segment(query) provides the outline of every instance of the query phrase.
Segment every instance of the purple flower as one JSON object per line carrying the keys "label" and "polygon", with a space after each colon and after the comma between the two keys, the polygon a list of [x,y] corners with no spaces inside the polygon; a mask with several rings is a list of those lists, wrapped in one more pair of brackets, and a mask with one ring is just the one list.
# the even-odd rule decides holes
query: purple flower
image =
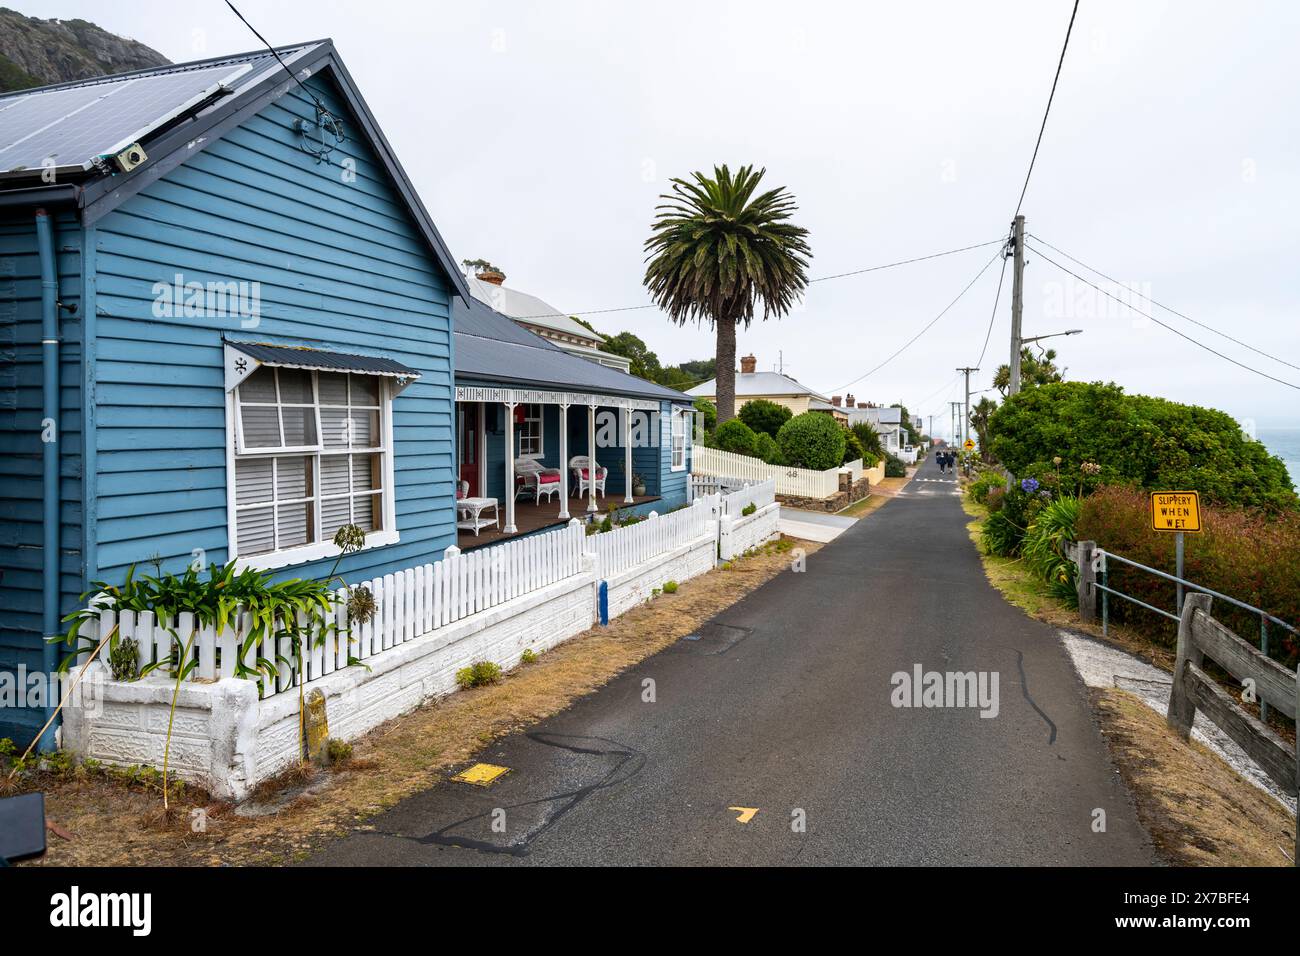
{"label": "purple flower", "polygon": [[1039,482],[1033,478],[1025,478],[1020,482],[1022,490],[1031,494],[1037,491],[1039,487]]}

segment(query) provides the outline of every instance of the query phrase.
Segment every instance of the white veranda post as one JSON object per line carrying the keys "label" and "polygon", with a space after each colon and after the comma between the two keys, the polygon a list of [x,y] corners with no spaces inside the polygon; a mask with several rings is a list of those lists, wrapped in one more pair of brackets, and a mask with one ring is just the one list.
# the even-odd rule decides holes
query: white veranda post
{"label": "white veranda post", "polygon": [[598,465],[595,452],[596,446],[596,406],[593,404],[588,406],[588,478],[587,485],[589,497],[589,503],[587,509],[588,514],[597,512],[595,485]]}
{"label": "white veranda post", "polygon": [[517,534],[515,519],[515,491],[514,414],[516,405],[512,403],[504,403],[505,413],[505,484],[506,510],[505,526],[502,530],[504,534]]}
{"label": "white veranda post", "polygon": [[624,426],[623,432],[625,457],[624,463],[625,485],[625,492],[624,503],[629,504],[633,503],[633,458],[631,437],[632,433],[632,411],[630,407],[622,410],[623,414]]}
{"label": "white veranda post", "polygon": [[568,502],[569,492],[568,418],[569,403],[559,403],[559,457],[561,486],[560,491],[560,511],[558,517],[562,519],[570,519]]}

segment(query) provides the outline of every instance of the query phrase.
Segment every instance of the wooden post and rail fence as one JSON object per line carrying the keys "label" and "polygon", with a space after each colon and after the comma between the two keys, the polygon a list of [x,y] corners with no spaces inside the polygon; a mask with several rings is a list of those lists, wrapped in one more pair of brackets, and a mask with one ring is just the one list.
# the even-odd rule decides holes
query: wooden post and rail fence
{"label": "wooden post and rail fence", "polygon": [[[1185,740],[1189,738],[1198,711],[1240,747],[1286,794],[1300,797],[1300,734],[1294,744],[1287,742],[1265,723],[1270,709],[1294,722],[1300,709],[1300,669],[1293,672],[1215,619],[1210,612],[1215,596],[1264,616],[1265,612],[1223,595],[1196,589],[1196,584],[1099,550],[1094,541],[1078,541],[1070,550],[1077,569],[1077,589],[1081,621],[1095,622],[1098,594],[1104,599],[1114,595],[1178,622],[1177,648],[1167,718],[1168,725]],[[1098,569],[1104,571],[1106,558],[1115,558],[1176,582],[1181,614],[1175,615],[1137,600],[1098,581]],[[1242,702],[1235,699],[1207,670],[1207,659],[1242,687]],[[1293,866],[1300,855],[1300,826],[1298,822],[1292,856]],[[1242,703],[1259,703],[1262,720],[1255,717]]]}

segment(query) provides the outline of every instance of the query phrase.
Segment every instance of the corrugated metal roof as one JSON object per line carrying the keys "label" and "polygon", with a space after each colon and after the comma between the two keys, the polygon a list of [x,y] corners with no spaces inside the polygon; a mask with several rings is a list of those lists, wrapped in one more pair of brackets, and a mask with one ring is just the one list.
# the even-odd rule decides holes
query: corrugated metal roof
{"label": "corrugated metal roof", "polygon": [[335,352],[302,347],[277,346],[261,343],[228,342],[230,346],[265,364],[301,368],[320,371],[341,371],[409,378],[420,378],[420,373],[392,359]]}
{"label": "corrugated metal roof", "polygon": [[685,403],[692,401],[687,395],[618,370],[575,356],[521,327],[508,318],[475,299],[463,305],[458,299],[453,305],[455,336],[455,374],[458,382],[492,383],[561,390],[588,391]]}
{"label": "corrugated metal roof", "polygon": [[[808,395],[827,401],[825,396],[802,384],[792,377],[777,372],[757,371],[752,373],[737,373],[735,379],[735,395],[748,397],[775,395]],[[693,396],[710,397],[716,396],[716,378],[691,389],[686,393]]]}
{"label": "corrugated metal roof", "polygon": [[471,294],[497,312],[513,319],[599,342],[599,336],[567,315],[539,298],[504,285],[499,286],[470,275],[467,280]]}

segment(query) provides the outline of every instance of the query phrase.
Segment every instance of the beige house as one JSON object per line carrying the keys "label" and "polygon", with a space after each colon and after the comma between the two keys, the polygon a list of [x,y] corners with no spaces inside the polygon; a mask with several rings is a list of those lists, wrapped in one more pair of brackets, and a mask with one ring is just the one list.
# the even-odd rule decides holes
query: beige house
{"label": "beige house", "polygon": [[[847,410],[840,406],[839,396],[829,399],[797,381],[791,376],[778,372],[761,372],[756,370],[757,359],[751,354],[740,358],[740,371],[735,378],[735,392],[737,413],[749,400],[764,399],[788,408],[796,415],[809,411],[819,411],[831,414],[842,424],[848,424]],[[686,391],[690,396],[716,402],[716,378]],[[852,403],[852,395],[847,399]]]}

